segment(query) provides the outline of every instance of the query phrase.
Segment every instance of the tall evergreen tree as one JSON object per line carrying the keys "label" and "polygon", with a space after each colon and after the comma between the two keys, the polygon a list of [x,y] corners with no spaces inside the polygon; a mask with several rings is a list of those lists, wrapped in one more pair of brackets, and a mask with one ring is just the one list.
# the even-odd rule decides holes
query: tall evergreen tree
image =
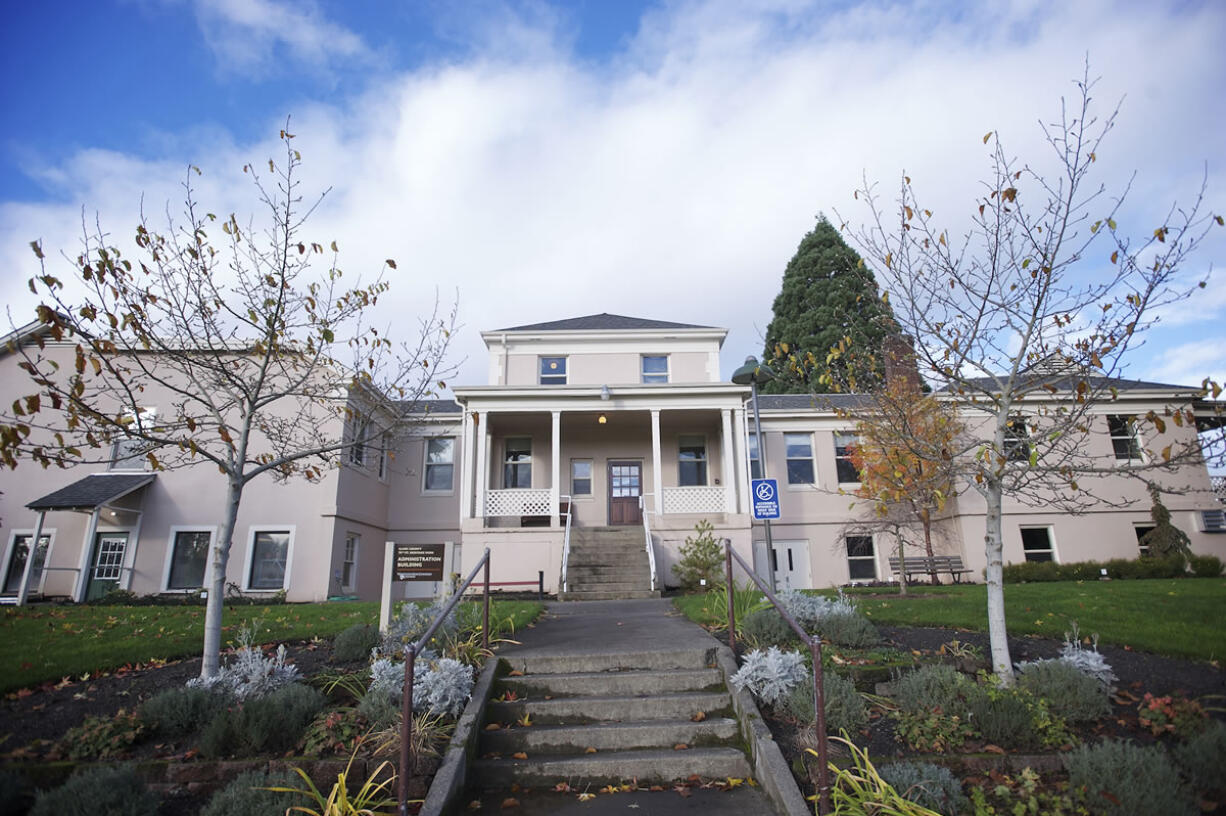
{"label": "tall evergreen tree", "polygon": [[[806,234],[784,272],[781,291],[773,303],[773,316],[766,333],[763,360],[770,364],[778,377],[762,389],[767,393],[822,393],[836,390],[831,379],[843,389],[866,390],[879,381],[882,372],[881,347],[893,319],[889,307],[881,300],[874,275],[823,215],[812,230]],[[844,353],[829,364],[838,370],[828,373],[826,360],[831,348],[844,344]]]}

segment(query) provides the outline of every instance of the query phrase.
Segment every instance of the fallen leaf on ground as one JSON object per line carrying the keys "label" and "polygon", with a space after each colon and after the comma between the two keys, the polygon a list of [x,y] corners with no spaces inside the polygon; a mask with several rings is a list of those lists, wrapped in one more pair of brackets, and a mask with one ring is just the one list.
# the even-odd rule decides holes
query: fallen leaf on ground
{"label": "fallen leaf on ground", "polygon": [[507,797],[502,801],[501,806],[502,809],[510,809],[518,807],[520,803],[515,797]]}
{"label": "fallen leaf on ground", "polygon": [[706,719],[706,715],[704,711],[699,711],[691,717],[691,721],[696,722],[700,722]]}
{"label": "fallen leaf on ground", "polygon": [[991,753],[1002,754],[1002,755],[1006,753],[1004,749],[996,745],[992,744],[988,744],[984,746],[984,751]]}
{"label": "fallen leaf on ground", "polygon": [[480,809],[482,805],[481,800],[471,800],[467,806],[467,810],[471,811],[475,811]]}
{"label": "fallen leaf on ground", "polygon": [[579,802],[586,802],[592,800],[596,798],[596,794],[591,793],[587,792],[582,792],[584,793],[579,793],[577,797]]}
{"label": "fallen leaf on ground", "polygon": [[501,727],[499,723],[491,723],[486,725],[484,730],[489,731],[499,730]]}
{"label": "fallen leaf on ground", "polygon": [[528,755],[524,752],[517,752],[512,754],[512,758],[522,760],[528,759]]}
{"label": "fallen leaf on ground", "polygon": [[684,798],[689,798],[692,794],[689,788],[683,785],[679,785],[673,788],[678,794]]}
{"label": "fallen leaf on ground", "polygon": [[523,672],[519,670],[513,670],[507,675],[515,677],[519,676],[524,676]]}
{"label": "fallen leaf on ground", "polygon": [[556,792],[562,792],[564,793],[573,791],[571,787],[567,782],[563,781],[556,784],[552,789]]}
{"label": "fallen leaf on ground", "polygon": [[673,746],[673,750],[678,751],[684,750],[688,750],[689,746],[684,743],[678,743]]}
{"label": "fallen leaf on ground", "polygon": [[589,747],[585,749],[585,753],[588,754],[592,754],[597,753],[597,749],[593,747]]}

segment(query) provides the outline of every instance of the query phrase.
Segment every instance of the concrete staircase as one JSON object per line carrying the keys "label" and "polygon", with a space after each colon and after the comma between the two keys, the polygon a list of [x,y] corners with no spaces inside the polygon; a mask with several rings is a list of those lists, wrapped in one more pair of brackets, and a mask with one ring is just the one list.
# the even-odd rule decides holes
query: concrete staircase
{"label": "concrete staircase", "polygon": [[704,778],[747,777],[751,774],[721,672],[713,666],[713,650],[695,649],[670,652],[537,656],[527,656],[511,661],[517,673],[495,682],[471,775],[475,789],[508,789],[513,782],[522,787],[551,787],[563,781],[573,786],[614,784],[636,778],[640,784],[673,782],[696,774]]}
{"label": "concrete staircase", "polygon": [[559,594],[559,600],[617,600],[661,597],[659,589],[651,590],[650,567],[645,547],[643,528],[639,526],[572,527],[567,576],[568,591]]}

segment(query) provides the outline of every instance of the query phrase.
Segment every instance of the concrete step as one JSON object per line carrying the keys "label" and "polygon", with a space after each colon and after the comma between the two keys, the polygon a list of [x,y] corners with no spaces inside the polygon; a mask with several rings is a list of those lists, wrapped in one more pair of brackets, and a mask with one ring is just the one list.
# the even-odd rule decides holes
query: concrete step
{"label": "concrete step", "polygon": [[644,557],[640,563],[597,563],[568,564],[567,578],[590,578],[614,580],[620,578],[624,580],[628,580],[641,578],[650,579],[650,569]]}
{"label": "concrete step", "polygon": [[476,783],[482,787],[507,787],[514,783],[524,787],[555,784],[565,780],[573,785],[577,783],[611,783],[635,778],[642,782],[668,782],[687,778],[694,774],[710,778],[751,776],[750,767],[745,754],[735,748],[713,747],[683,750],[621,751],[552,758],[519,760],[513,759],[477,760],[472,765]]}
{"label": "concrete step", "polygon": [[650,696],[588,696],[543,700],[532,699],[510,702],[490,701],[487,705],[487,722],[511,724],[528,714],[533,722],[543,725],[556,725],[606,722],[674,719],[688,720],[699,712],[710,714],[730,708],[732,699],[726,691],[673,693]]}
{"label": "concrete step", "polygon": [[714,667],[715,662],[714,649],[700,649],[693,648],[623,653],[610,653],[599,651],[563,654],[504,654],[503,659],[513,670],[517,670],[526,675],[542,675],[633,670],[705,669]]}
{"label": "concrete step", "polygon": [[513,690],[521,697],[534,698],[548,695],[555,697],[582,695],[640,695],[720,689],[724,686],[722,673],[717,669],[702,668],[643,671],[630,670],[527,675],[518,677],[505,677],[498,681],[496,695],[506,690]]}
{"label": "concrete step", "polygon": [[572,586],[571,591],[559,593],[559,600],[566,601],[628,600],[660,598],[661,594],[660,590],[651,591],[646,589],[634,590],[623,590],[613,591],[601,589],[590,589],[576,588]]}
{"label": "concrete step", "polygon": [[589,747],[599,751],[616,751],[653,748],[671,750],[680,742],[690,746],[709,746],[726,743],[737,738],[739,731],[737,722],[732,718],[714,717],[698,722],[687,720],[658,720],[618,723],[605,723],[577,726],[557,726],[537,725],[482,732],[479,756],[496,753],[508,758],[517,751],[527,753],[530,758],[539,755],[584,754]]}
{"label": "concrete step", "polygon": [[597,591],[607,592],[622,591],[644,591],[649,589],[649,580],[627,580],[621,581],[588,579],[580,581],[568,576],[568,592]]}

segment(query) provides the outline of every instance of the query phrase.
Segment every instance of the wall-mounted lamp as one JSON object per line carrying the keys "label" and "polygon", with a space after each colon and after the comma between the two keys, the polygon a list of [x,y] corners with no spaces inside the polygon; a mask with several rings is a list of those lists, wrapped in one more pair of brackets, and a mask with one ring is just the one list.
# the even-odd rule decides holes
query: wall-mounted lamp
{"label": "wall-mounted lamp", "polygon": [[602,414],[598,415],[597,422],[602,425],[607,423],[607,419],[606,415],[602,413]]}
{"label": "wall-mounted lamp", "polygon": [[601,399],[606,401],[611,398],[611,393],[609,388],[606,383],[606,385],[602,385],[601,394]]}

